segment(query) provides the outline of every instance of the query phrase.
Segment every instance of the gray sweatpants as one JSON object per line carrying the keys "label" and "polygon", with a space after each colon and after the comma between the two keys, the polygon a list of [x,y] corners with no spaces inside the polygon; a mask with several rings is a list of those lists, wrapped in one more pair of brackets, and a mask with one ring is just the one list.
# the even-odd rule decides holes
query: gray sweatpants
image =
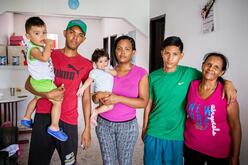
{"label": "gray sweatpants", "polygon": [[130,121],[124,122],[112,122],[104,119],[100,117],[98,117],[97,121],[98,125],[96,128],[96,133],[99,141],[103,163],[105,165],[114,165],[116,164],[116,160],[118,159],[119,165],[131,165],[132,163],[132,159],[134,148],[135,145],[138,137],[138,127],[137,120],[136,118]]}

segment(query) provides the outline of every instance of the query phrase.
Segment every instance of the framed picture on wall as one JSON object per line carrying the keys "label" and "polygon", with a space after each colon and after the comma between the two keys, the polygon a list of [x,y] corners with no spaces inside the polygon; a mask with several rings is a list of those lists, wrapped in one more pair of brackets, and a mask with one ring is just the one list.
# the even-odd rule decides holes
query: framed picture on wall
{"label": "framed picture on wall", "polygon": [[215,26],[214,11],[214,6],[215,0],[203,0],[203,6],[201,11],[202,23],[202,32],[205,33],[209,33],[214,31],[215,30]]}

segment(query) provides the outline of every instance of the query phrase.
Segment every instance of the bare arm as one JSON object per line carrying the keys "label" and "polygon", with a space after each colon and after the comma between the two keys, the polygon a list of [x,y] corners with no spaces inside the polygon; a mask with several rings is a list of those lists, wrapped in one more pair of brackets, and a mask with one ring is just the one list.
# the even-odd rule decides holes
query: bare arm
{"label": "bare arm", "polygon": [[39,96],[45,98],[54,100],[58,100],[59,101],[63,99],[64,92],[65,90],[63,84],[59,87],[49,92],[39,92],[35,91],[30,83],[30,80],[31,76],[29,76],[25,83],[25,89],[32,93],[33,94],[37,96]]}
{"label": "bare arm", "polygon": [[84,116],[85,127],[83,132],[81,136],[81,146],[85,149],[87,149],[90,145],[91,140],[90,127],[90,121],[91,105],[91,101],[90,90],[90,86],[87,88],[86,88],[82,97],[82,104]]}
{"label": "bare arm", "polygon": [[102,99],[102,102],[106,105],[112,105],[117,103],[121,103],[129,106],[135,108],[145,108],[147,105],[149,94],[148,82],[148,78],[146,74],[140,81],[139,84],[139,93],[137,98],[132,98],[118,95],[112,94],[108,97]]}
{"label": "bare arm", "polygon": [[143,119],[143,124],[141,138],[144,139],[144,136],[146,132],[148,124],[149,115],[152,108],[153,103],[151,99],[149,99],[148,103],[145,109]]}
{"label": "bare arm", "polygon": [[105,70],[105,71],[113,76],[116,76],[117,75],[117,71],[113,69],[108,68],[106,69]]}
{"label": "bare arm", "polygon": [[42,52],[37,48],[33,48],[30,53],[31,60],[33,58],[34,58],[44,62],[47,62],[51,55],[51,51],[53,47],[53,41],[49,39],[48,39],[44,42],[46,42],[44,49],[44,51]]}
{"label": "bare arm", "polygon": [[93,79],[89,77],[84,83],[82,87],[80,87],[84,89],[84,90],[90,86],[93,81]]}
{"label": "bare arm", "polygon": [[224,81],[224,90],[222,92],[222,97],[223,99],[225,95],[227,99],[227,103],[229,104],[236,100],[237,98],[237,92],[232,82],[233,81],[225,80]]}
{"label": "bare arm", "polygon": [[230,155],[231,165],[239,165],[240,146],[241,144],[241,127],[239,115],[239,106],[237,102],[236,102],[229,104],[227,108],[228,116],[228,120],[231,132],[231,144]]}
{"label": "bare arm", "polygon": [[80,87],[77,93],[78,96],[83,96],[83,94],[85,90],[86,89],[90,86],[93,81],[93,79],[89,77],[88,78],[83,84],[81,88]]}
{"label": "bare arm", "polygon": [[112,94],[109,92],[103,92],[99,91],[99,92],[93,94],[92,99],[95,104],[100,103],[98,102],[103,102],[102,99],[103,99],[110,96]]}

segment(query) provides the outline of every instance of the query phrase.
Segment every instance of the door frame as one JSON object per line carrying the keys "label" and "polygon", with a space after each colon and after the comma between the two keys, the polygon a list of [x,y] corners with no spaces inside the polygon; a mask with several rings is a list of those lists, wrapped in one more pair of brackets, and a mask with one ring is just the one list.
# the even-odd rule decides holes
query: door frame
{"label": "door frame", "polygon": [[[162,58],[160,52],[161,46],[165,36],[165,30],[166,18],[166,14],[164,14],[150,19],[150,27],[149,44],[149,72],[151,72],[161,67],[160,65],[164,64],[163,63]],[[156,28],[154,27],[158,26],[158,22],[159,23],[163,25],[163,26],[159,25],[160,26],[161,26],[162,32],[162,36],[158,37],[154,36],[157,34],[155,32]],[[157,44],[155,44],[157,40],[161,40],[157,42],[159,43]],[[157,58],[156,60],[154,57],[154,56]],[[159,54],[158,52],[159,50]]]}

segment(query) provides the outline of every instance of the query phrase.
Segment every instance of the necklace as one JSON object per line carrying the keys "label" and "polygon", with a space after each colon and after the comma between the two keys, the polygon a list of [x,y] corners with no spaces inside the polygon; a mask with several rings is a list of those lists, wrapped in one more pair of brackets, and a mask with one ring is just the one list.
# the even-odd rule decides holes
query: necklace
{"label": "necklace", "polygon": [[201,83],[200,82],[199,88],[200,90],[209,91],[214,91],[215,90],[217,86],[217,81],[214,86],[214,87],[209,86],[205,86]]}
{"label": "necklace", "polygon": [[214,87],[209,86],[205,86],[201,84],[203,83],[200,83],[198,88],[199,96],[203,99],[205,99],[209,97],[215,90],[217,86],[217,83],[215,83]]}

